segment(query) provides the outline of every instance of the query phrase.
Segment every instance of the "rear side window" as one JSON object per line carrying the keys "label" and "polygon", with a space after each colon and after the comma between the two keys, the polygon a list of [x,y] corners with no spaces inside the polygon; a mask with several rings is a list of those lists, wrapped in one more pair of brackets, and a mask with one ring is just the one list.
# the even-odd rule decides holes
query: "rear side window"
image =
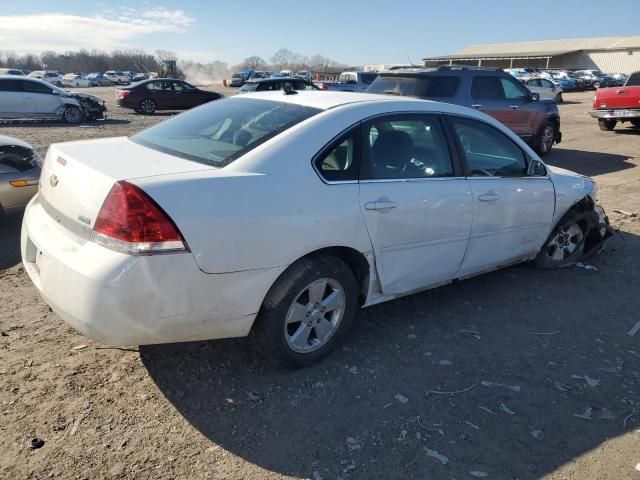
{"label": "rear side window", "polygon": [[451,158],[439,118],[433,115],[398,115],[373,121],[367,124],[365,134],[365,148],[367,153],[363,156],[367,173],[366,178],[375,179],[394,180],[447,177],[454,176]]}
{"label": "rear side window", "polygon": [[375,79],[366,92],[371,93],[396,95],[409,96],[423,98],[450,98],[456,95],[460,82],[460,78],[456,76],[437,75],[407,76],[394,76],[380,76]]}
{"label": "rear side window", "polygon": [[171,91],[172,87],[171,82],[165,81],[154,81],[146,84],[146,88],[147,90],[156,91]]}
{"label": "rear side window", "polygon": [[17,80],[0,80],[0,92],[21,92],[22,90],[20,87],[20,82]]}
{"label": "rear side window", "polygon": [[319,174],[326,180],[331,182],[340,181],[353,181],[358,180],[359,174],[359,152],[357,152],[357,139],[360,129],[356,128],[340,138],[322,151],[318,157],[314,161],[315,166]]}
{"label": "rear side window", "polygon": [[223,167],[270,139],[321,111],[314,108],[284,102],[261,100],[242,95],[209,103],[163,122],[132,137],[131,140],[150,148],[200,163],[217,167]]}
{"label": "rear side window", "polygon": [[626,86],[640,86],[640,72],[636,72],[636,73],[631,74],[626,83]]}
{"label": "rear side window", "polygon": [[369,85],[375,80],[378,75],[377,73],[364,73],[360,74],[361,82],[367,85]]}
{"label": "rear side window", "polygon": [[467,162],[470,176],[522,177],[527,175],[527,164],[524,152],[504,134],[490,125],[474,120],[458,117],[450,117]]}

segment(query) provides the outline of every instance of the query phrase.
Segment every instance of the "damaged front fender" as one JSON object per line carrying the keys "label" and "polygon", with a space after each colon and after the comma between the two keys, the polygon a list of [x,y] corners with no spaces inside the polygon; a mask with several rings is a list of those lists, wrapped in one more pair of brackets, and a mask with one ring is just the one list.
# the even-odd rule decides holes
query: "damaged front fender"
{"label": "damaged front fender", "polygon": [[106,119],[107,115],[107,108],[104,100],[100,97],[83,93],[67,92],[62,98],[62,104],[58,113],[61,115],[67,107],[71,105],[80,108],[85,119],[93,120],[100,119]]}

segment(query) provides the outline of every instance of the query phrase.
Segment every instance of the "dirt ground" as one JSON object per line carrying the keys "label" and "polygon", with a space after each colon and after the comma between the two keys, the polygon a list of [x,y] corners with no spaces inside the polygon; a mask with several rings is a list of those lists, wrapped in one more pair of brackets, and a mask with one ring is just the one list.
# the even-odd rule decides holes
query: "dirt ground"
{"label": "dirt ground", "polygon": [[[117,349],[96,344],[67,327],[39,297],[19,262],[20,218],[0,222],[0,478],[5,479],[375,479],[639,479],[640,457],[640,337],[626,334],[640,319],[640,131],[622,127],[613,132],[601,132],[588,113],[593,92],[566,94],[561,110],[564,139],[545,161],[595,177],[600,186],[600,198],[618,232],[605,251],[587,260],[597,271],[576,267],[555,271],[537,271],[526,264],[363,310],[347,344],[318,366],[295,372],[278,371],[248,349],[243,339]],[[167,116],[142,117],[114,106],[113,88],[100,89],[110,104],[110,120],[84,126],[44,125],[0,125],[0,132],[32,142],[43,154],[50,142],[130,134]],[[46,442],[38,450],[27,447],[33,436]]]}

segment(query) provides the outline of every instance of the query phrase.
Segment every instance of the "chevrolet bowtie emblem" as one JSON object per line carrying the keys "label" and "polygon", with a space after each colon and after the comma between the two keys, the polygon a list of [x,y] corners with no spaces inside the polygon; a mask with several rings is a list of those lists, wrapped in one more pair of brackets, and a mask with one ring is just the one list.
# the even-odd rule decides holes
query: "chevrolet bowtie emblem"
{"label": "chevrolet bowtie emblem", "polygon": [[57,176],[54,174],[52,174],[49,178],[49,182],[52,187],[56,187],[59,181]]}

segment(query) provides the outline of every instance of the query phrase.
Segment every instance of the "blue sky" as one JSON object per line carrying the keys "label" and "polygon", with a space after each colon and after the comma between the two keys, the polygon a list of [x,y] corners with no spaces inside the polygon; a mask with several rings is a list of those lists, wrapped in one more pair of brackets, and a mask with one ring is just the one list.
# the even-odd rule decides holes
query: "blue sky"
{"label": "blue sky", "polygon": [[469,44],[600,36],[640,34],[640,0],[617,0],[613,2],[582,0],[538,0],[534,2],[462,0],[435,1],[381,0],[299,0],[257,1],[251,0],[215,2],[189,0],[179,1],[118,1],[66,0],[61,2],[24,0],[5,2],[0,13],[0,50],[27,51],[91,49],[138,48],[153,52],[158,49],[177,51],[183,57],[205,62],[219,60],[234,64],[253,54],[268,59],[278,48],[287,48],[303,55],[321,54],[337,61],[352,65],[371,63],[403,63],[409,58],[415,62],[425,56],[451,53]]}

